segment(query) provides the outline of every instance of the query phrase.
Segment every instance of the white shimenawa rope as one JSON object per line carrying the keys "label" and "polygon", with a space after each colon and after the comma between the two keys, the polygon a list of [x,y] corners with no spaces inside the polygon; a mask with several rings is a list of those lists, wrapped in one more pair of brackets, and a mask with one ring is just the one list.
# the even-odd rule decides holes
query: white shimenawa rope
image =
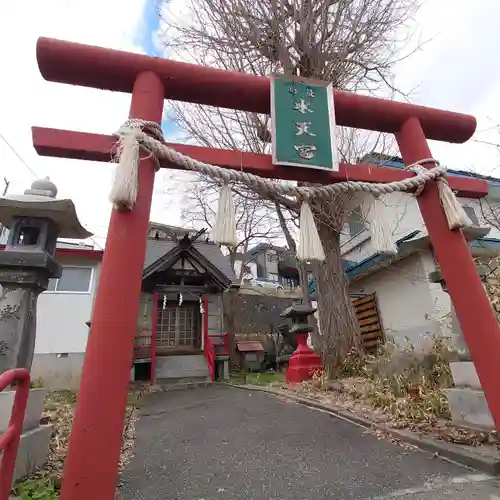
{"label": "white shimenawa rope", "polygon": [[[160,126],[155,122],[133,119],[125,121],[115,135],[119,140],[117,155],[119,160],[110,194],[110,199],[116,208],[132,210],[137,198],[139,178],[139,154],[141,149],[155,159],[158,168],[163,164],[175,163],[184,169],[206,175],[218,181],[223,185],[219,207],[212,233],[212,237],[216,243],[233,247],[237,246],[234,207],[231,199],[229,185],[233,183],[241,183],[265,197],[273,200],[273,195],[293,197],[302,202],[300,214],[299,241],[297,252],[298,259],[306,261],[326,259],[310,205],[313,200],[327,200],[333,195],[345,193],[367,193],[375,197],[365,217],[369,220],[373,246],[376,252],[388,254],[397,254],[397,248],[392,238],[390,223],[383,214],[384,203],[379,199],[381,195],[397,192],[415,191],[416,196],[421,193],[427,181],[437,180],[441,200],[451,231],[473,224],[457,200],[446,179],[446,168],[431,158],[420,160],[406,168],[416,173],[415,177],[387,183],[372,183],[360,181],[346,181],[322,186],[306,187],[281,184],[243,171],[227,169],[197,161],[178,152],[163,143],[163,134]],[[436,166],[427,170],[422,164],[433,162]]]}

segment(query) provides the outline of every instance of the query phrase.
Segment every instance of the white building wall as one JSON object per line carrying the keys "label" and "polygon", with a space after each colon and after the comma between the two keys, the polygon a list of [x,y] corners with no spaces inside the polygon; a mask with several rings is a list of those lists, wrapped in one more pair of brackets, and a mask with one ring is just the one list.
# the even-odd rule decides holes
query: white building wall
{"label": "white building wall", "polygon": [[48,291],[41,294],[38,301],[37,314],[37,328],[34,359],[32,369],[32,380],[41,379],[44,386],[52,390],[61,389],[77,389],[79,385],[84,356],[88,337],[89,329],[85,323],[91,319],[92,308],[100,272],[100,262],[80,257],[58,256],[59,262],[64,266],[80,266],[92,268],[91,286],[89,292],[58,292]]}
{"label": "white building wall", "polygon": [[482,200],[467,198],[460,198],[463,206],[474,208],[473,209],[478,219],[479,225],[484,226],[490,226],[490,231],[487,236],[487,238],[491,238],[500,239],[500,204],[498,200],[488,197],[484,200]]}
{"label": "white building wall", "polygon": [[[452,335],[451,322],[451,301],[449,295],[443,291],[440,285],[428,282],[428,274],[434,270],[436,265],[432,255],[429,250],[407,258],[362,280],[352,283],[350,289],[351,293],[376,293],[384,329],[388,337],[392,337],[396,342],[403,344],[406,336],[415,347],[423,345],[429,335],[440,333],[448,337]],[[419,209],[417,200],[412,194],[398,193],[381,196],[386,205],[387,215],[392,222],[392,233],[395,241],[400,239],[416,230],[421,231],[419,238],[428,234]],[[475,216],[474,223],[484,227],[490,227],[490,231],[486,238],[500,239],[500,188],[490,183],[488,196],[482,200],[467,198],[459,198],[462,206],[472,208]],[[371,244],[369,231],[365,229],[354,236],[349,234],[349,227],[346,220],[341,238],[341,250],[343,258],[355,262],[360,262],[373,256],[375,252]],[[351,202],[351,210],[357,202]],[[478,255],[478,250],[473,251]]]}
{"label": "white building wall", "polygon": [[387,338],[393,340],[399,345],[403,347],[408,344],[407,340],[417,349],[423,348],[429,341],[430,335],[444,333],[441,322],[436,311],[436,297],[433,284],[430,284],[427,276],[429,264],[430,252],[424,252],[412,255],[361,280],[351,283],[350,288],[350,294],[366,294],[375,293],[384,331]]}
{"label": "white building wall", "polygon": [[66,353],[85,352],[88,335],[88,326],[84,323],[91,319],[93,300],[99,277],[100,269],[100,263],[85,258],[58,258],[59,262],[64,266],[92,267],[92,273],[90,292],[59,292],[47,291],[42,293],[39,298],[37,316],[37,335],[35,347],[35,353]]}
{"label": "white building wall", "polygon": [[[391,231],[395,241],[416,230],[426,231],[424,223],[415,197],[405,193],[391,193],[380,198],[386,206],[386,215],[391,222]],[[341,239],[341,250],[344,258],[355,262],[359,262],[372,256],[375,252],[371,244],[369,231],[366,229],[357,235],[353,237],[349,235],[349,229],[346,222]]]}
{"label": "white building wall", "polygon": [[[425,236],[427,231],[419,209],[417,200],[413,195],[404,193],[393,193],[380,197],[386,206],[386,215],[392,222],[391,229],[395,242],[417,229],[422,232],[419,236]],[[490,232],[487,237],[500,239],[500,202],[492,197],[487,200],[480,201],[476,199],[464,198],[459,199],[463,206],[473,208],[480,226],[490,226]],[[349,229],[346,221],[341,238],[341,249],[343,258],[355,262],[359,262],[372,256],[374,252],[370,239],[369,231],[365,230],[353,237],[349,233]],[[498,220],[496,227],[489,222]]]}
{"label": "white building wall", "polygon": [[[250,273],[254,279],[257,277],[257,264],[254,262],[248,262],[244,265],[250,269]],[[235,275],[237,278],[240,276],[241,270],[243,263],[241,260],[235,260],[234,265],[234,269]]]}
{"label": "white building wall", "polygon": [[[444,336],[451,337],[452,335],[451,310],[451,300],[449,294],[442,290],[441,284],[428,282],[434,308],[435,319],[438,321],[441,326],[441,332]],[[437,265],[431,252],[427,251],[428,252],[421,252],[420,255],[423,267],[427,275],[435,270]]]}

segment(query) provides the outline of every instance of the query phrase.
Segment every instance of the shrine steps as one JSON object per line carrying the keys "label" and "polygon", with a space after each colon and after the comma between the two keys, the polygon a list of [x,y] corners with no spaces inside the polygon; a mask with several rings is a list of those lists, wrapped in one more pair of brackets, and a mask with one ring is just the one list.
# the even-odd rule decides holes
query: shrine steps
{"label": "shrine steps", "polygon": [[207,387],[213,384],[213,383],[210,377],[204,378],[190,378],[168,379],[161,379],[157,380],[157,384],[164,390],[175,390],[195,388],[202,387]]}
{"label": "shrine steps", "polygon": [[158,357],[156,363],[156,383],[161,386],[169,389],[173,389],[195,387],[210,385],[212,383],[207,362],[203,354],[187,354],[189,355],[166,356]]}

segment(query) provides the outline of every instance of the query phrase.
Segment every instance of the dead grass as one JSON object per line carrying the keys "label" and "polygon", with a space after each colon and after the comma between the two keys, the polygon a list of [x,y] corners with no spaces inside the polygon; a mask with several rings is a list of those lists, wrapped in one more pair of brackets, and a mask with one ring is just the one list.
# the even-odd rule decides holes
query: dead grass
{"label": "dead grass", "polygon": [[[74,412],[78,395],[76,391],[56,391],[48,393],[45,402],[45,409],[43,413],[41,423],[53,425],[53,429],[48,458],[43,468],[30,479],[27,484],[34,484],[33,482],[52,484],[59,490],[68,447],[68,443],[72,425]],[[135,426],[142,397],[149,389],[148,385],[139,389],[129,391],[124,427],[119,472],[132,460],[135,440]]]}
{"label": "dead grass", "polygon": [[448,401],[441,390],[453,386],[449,363],[455,357],[447,341],[439,337],[433,337],[426,353],[416,353],[410,345],[397,358],[394,346],[386,346],[377,356],[364,358],[362,363],[353,355],[346,358],[346,362],[351,365],[342,368],[341,372],[350,375],[339,380],[329,381],[320,376],[298,386],[287,389],[313,398],[335,409],[355,414],[376,423],[384,424],[393,428],[410,430],[432,438],[465,445],[495,444],[500,447],[497,431],[488,432],[474,431],[458,427],[451,423]]}

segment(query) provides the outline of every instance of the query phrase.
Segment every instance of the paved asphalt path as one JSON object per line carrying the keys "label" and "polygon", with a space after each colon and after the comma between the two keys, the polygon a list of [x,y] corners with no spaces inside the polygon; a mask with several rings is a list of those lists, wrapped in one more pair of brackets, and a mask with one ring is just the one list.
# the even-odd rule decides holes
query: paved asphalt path
{"label": "paved asphalt path", "polygon": [[322,412],[279,399],[272,395],[222,386],[148,394],[137,428],[136,456],[122,475],[119,500],[378,500],[401,499],[424,500],[459,500],[463,499],[500,500],[500,488],[494,480],[482,474],[445,461],[418,450],[409,450],[373,436],[360,427]]}

